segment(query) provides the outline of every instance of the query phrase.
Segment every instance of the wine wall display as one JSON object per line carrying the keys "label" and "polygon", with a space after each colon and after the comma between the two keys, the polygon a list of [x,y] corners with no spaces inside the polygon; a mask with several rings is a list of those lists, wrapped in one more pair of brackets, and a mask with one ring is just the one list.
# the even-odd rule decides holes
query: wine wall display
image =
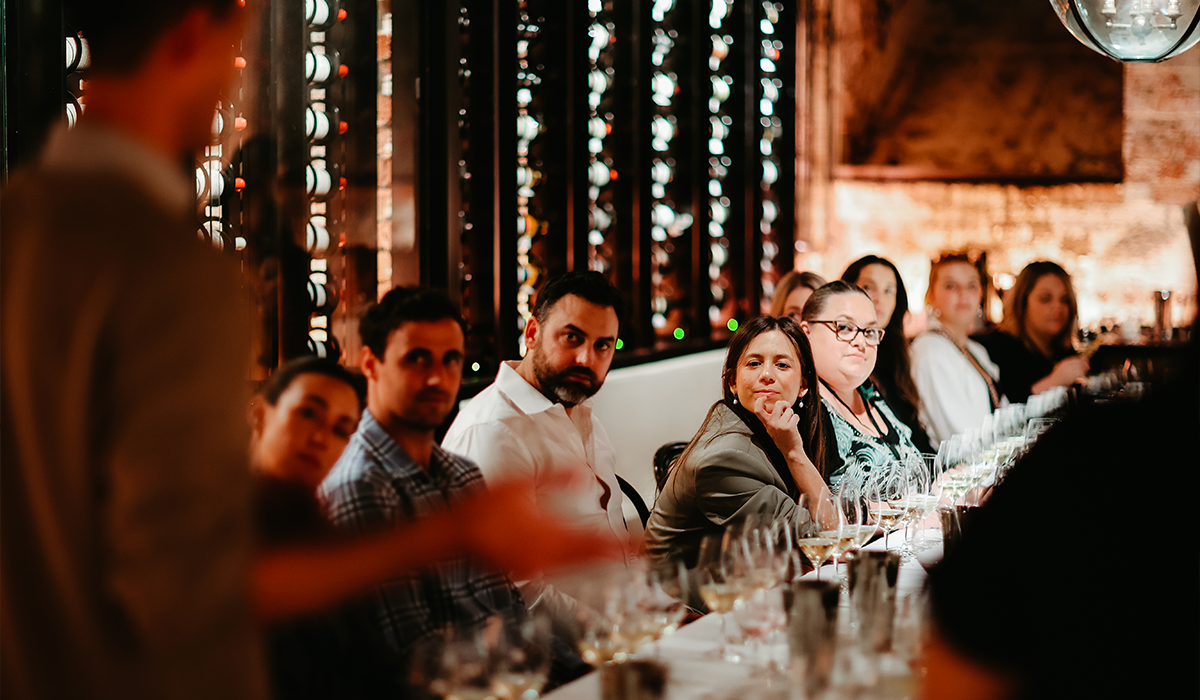
{"label": "wine wall display", "polygon": [[447,216],[429,210],[418,216],[422,246],[444,246],[445,260],[432,253],[429,280],[446,286],[461,299],[468,324],[468,374],[492,375],[498,362],[525,354],[521,336],[538,290],[548,277],[569,270],[595,270],[607,275],[628,297],[617,358],[710,347],[728,337],[741,322],[768,307],[777,279],[793,266],[794,210],[795,11],[784,3],[759,0],[590,0],[574,3],[521,0],[498,2],[464,0],[420,15],[423,35],[448,38],[427,43],[420,58],[429,82],[451,86],[446,95],[422,96],[421,110],[447,104],[442,128],[423,117],[425,161],[444,156],[455,165],[453,177],[427,177],[418,187],[453,190],[420,198],[425,206],[454,203]]}
{"label": "wine wall display", "polygon": [[[537,293],[549,278],[570,270],[594,270],[607,276],[627,297],[617,362],[715,347],[769,304],[776,282],[794,260],[796,8],[793,3],[764,0],[301,0],[293,2],[242,1],[251,20],[237,58],[235,87],[214,106],[211,140],[195,164],[197,236],[240,262],[254,327],[256,378],[289,358],[309,353],[358,362],[357,317],[396,284],[423,283],[446,291],[462,307],[467,326],[467,380],[487,381],[501,361],[519,358]],[[43,72],[21,72],[6,93],[23,90],[25,112],[10,110],[4,164],[27,157],[53,120],[76,120],[86,108],[89,50],[85,39],[50,11],[27,34],[56,39],[25,43],[11,61],[46,63]],[[54,0],[12,0],[25,7],[55,5]]]}

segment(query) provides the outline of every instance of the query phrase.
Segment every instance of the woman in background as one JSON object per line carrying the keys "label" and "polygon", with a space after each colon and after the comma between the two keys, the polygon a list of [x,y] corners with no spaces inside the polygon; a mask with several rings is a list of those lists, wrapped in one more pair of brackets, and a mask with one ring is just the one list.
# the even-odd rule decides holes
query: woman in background
{"label": "woman in background", "polygon": [[822,466],[823,447],[819,402],[810,397],[818,381],[808,341],[791,317],[760,316],[743,325],[730,341],[722,375],[723,399],[715,403],[685,450],[673,464],[646,527],[646,554],[658,561],[682,560],[688,568],[695,568],[701,539],[752,517],[788,520],[796,529],[809,522],[808,512],[797,504],[802,493],[820,497],[825,488]]}
{"label": "woman in background", "polygon": [[879,346],[874,370],[870,378],[898,419],[912,431],[912,443],[923,453],[935,452],[919,419],[920,398],[912,375],[909,342],[904,333],[904,322],[908,312],[908,300],[906,288],[897,268],[891,261],[869,254],[852,263],[843,274],[841,279],[857,286],[867,293],[875,307],[878,323],[886,332]]}
{"label": "woman in background", "polygon": [[998,384],[999,371],[983,346],[969,338],[982,318],[983,274],[971,257],[963,253],[947,253],[932,261],[929,286],[926,297],[929,310],[928,330],[916,338],[911,345],[913,375],[921,400],[921,419],[935,445],[957,433],[979,427],[987,416],[1005,401]]}
{"label": "woman in background", "polygon": [[771,308],[771,316],[790,316],[795,319],[799,319],[806,301],[815,290],[826,284],[826,280],[817,273],[809,271],[798,271],[792,270],[785,274],[776,286]]}
{"label": "woman in background", "polygon": [[1077,354],[1072,344],[1072,337],[1077,328],[1077,304],[1070,277],[1062,267],[1052,262],[1041,261],[1031,263],[1022,270],[1004,300],[1004,317],[999,328],[978,338],[1000,370],[1000,379],[1009,401],[1025,402],[1031,394],[1038,394],[1056,386],[1067,386],[1086,375],[1089,362]]}
{"label": "woman in background", "polygon": [[880,327],[872,301],[863,290],[843,280],[837,280],[816,291],[805,306],[802,328],[809,339],[820,384],[819,393],[823,407],[823,431],[826,437],[825,467],[829,482],[835,489],[856,465],[867,470],[886,461],[906,462],[920,456],[911,439],[911,431],[893,413],[888,403],[867,380],[876,366],[877,349],[888,333]]}

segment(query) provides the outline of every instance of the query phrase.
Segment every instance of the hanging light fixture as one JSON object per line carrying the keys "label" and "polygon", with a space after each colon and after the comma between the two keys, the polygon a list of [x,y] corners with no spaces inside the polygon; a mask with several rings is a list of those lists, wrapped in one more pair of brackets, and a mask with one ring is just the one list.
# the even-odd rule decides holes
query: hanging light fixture
{"label": "hanging light fixture", "polygon": [[1090,48],[1117,60],[1127,62],[1156,62],[1165,60],[1186,51],[1200,41],[1200,0],[1050,0],[1060,19],[1074,37]]}

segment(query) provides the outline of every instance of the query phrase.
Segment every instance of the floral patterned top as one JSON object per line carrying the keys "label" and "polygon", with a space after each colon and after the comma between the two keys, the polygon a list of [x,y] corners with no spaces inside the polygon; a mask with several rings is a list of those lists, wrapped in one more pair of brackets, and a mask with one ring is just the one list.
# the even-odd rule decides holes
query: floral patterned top
{"label": "floral patterned top", "polygon": [[869,383],[857,389],[864,401],[873,406],[884,419],[888,432],[882,437],[866,435],[839,413],[823,392],[822,403],[824,408],[825,454],[826,480],[835,491],[848,476],[860,479],[872,470],[873,466],[887,461],[919,459],[921,454],[911,440],[912,430],[897,418],[876,388]]}

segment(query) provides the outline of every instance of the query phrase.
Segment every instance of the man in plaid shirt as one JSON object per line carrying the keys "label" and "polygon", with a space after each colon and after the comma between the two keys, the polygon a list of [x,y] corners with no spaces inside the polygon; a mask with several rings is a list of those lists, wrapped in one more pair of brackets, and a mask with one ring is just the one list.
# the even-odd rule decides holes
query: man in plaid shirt
{"label": "man in plaid shirt", "polygon": [[[456,307],[444,296],[430,289],[397,287],[366,312],[359,327],[362,341],[361,367],[368,381],[367,408],[345,452],[318,490],[329,517],[338,527],[362,533],[415,521],[449,509],[485,489],[479,468],[469,460],[445,451],[435,443],[434,432],[452,409],[460,384],[464,352],[463,322]],[[488,570],[465,556],[445,559],[428,572],[394,580],[374,593],[372,605],[386,640],[397,654],[405,654],[413,645],[446,626],[481,626],[489,616],[498,616],[509,622],[523,618],[527,610],[516,588],[505,574]]]}

